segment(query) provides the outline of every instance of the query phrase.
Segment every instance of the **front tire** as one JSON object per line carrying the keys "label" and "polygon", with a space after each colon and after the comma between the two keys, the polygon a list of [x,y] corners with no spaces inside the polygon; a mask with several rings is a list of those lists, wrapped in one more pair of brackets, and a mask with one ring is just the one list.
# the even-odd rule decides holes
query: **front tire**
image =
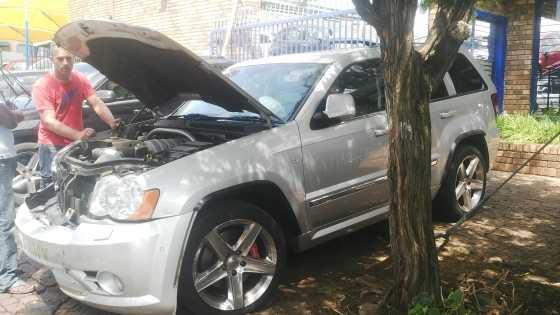
{"label": "front tire", "polygon": [[177,314],[244,314],[255,310],[267,303],[271,298],[286,267],[286,248],[284,235],[280,227],[272,217],[255,205],[234,200],[216,202],[198,214],[189,237],[182,264],[178,293]]}
{"label": "front tire", "polygon": [[484,199],[486,187],[488,166],[484,157],[478,148],[470,145],[462,145],[457,150],[452,159],[446,178],[444,178],[441,194],[442,207],[451,215],[453,219],[457,219],[466,213],[478,208]]}

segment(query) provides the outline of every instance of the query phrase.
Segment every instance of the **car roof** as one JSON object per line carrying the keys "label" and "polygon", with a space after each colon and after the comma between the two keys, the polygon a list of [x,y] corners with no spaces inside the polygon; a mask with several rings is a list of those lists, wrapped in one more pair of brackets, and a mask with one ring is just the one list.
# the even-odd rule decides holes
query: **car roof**
{"label": "car roof", "polygon": [[[380,47],[365,47],[363,48],[339,49],[324,51],[284,55],[255,59],[237,63],[231,67],[234,68],[244,66],[277,63],[321,63],[328,64],[336,62],[351,62],[358,59],[371,58],[380,58]],[[463,46],[459,48],[458,53],[465,55],[468,59],[472,61],[471,55],[466,48]]]}
{"label": "car roof", "polygon": [[285,55],[270,57],[268,57],[236,63],[233,67],[256,65],[275,63],[321,63],[328,64],[336,62],[341,62],[343,63],[348,60],[352,60],[364,58],[373,58],[381,56],[379,48],[355,48],[353,49],[341,49],[325,51]]}

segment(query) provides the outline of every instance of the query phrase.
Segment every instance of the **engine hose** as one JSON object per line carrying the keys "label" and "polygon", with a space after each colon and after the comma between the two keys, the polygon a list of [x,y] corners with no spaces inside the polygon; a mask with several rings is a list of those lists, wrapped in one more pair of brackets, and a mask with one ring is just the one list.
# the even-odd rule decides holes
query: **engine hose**
{"label": "engine hose", "polygon": [[146,135],[146,139],[151,139],[151,137],[155,134],[162,133],[169,134],[173,134],[182,136],[190,140],[191,141],[196,141],[196,139],[189,133],[187,131],[174,129],[168,128],[156,128],[152,130]]}

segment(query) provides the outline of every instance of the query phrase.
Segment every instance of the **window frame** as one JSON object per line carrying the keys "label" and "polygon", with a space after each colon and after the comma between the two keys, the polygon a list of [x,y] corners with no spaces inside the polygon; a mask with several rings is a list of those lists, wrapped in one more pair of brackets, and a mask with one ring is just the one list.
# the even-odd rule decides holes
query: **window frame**
{"label": "window frame", "polygon": [[430,104],[433,103],[439,102],[445,100],[455,97],[456,93],[454,86],[452,83],[452,81],[448,72],[446,72],[443,78],[443,82],[444,86],[447,90],[448,95],[447,96],[435,99],[430,99],[429,102]]}
{"label": "window frame", "polygon": [[[457,58],[457,57],[462,56],[472,67],[480,78],[482,82],[483,86],[481,89],[469,91],[465,92],[457,93],[454,82],[453,81],[449,72],[451,68],[451,66],[446,73],[447,76],[449,76],[449,82],[453,88],[453,90],[454,94],[452,96],[450,93],[450,97],[457,97],[481,92],[489,90],[488,89],[488,85],[485,80],[483,76],[476,65],[465,55],[459,52],[458,52],[456,57],[454,61],[453,60],[454,63]],[[438,101],[440,100],[442,99],[438,99]]]}
{"label": "window frame", "polygon": [[110,90],[114,92],[115,92],[114,89],[107,89],[103,88],[105,87],[109,84],[115,84],[128,92],[128,97],[121,99],[115,99],[114,102],[116,102],[127,101],[136,99],[136,96],[132,93],[123,87],[119,84],[106,78],[103,82],[99,84],[99,88],[94,90]]}
{"label": "window frame", "polygon": [[[311,130],[321,130],[337,126],[346,123],[361,119],[370,118],[382,114],[386,114],[386,107],[382,110],[374,112],[359,116],[355,116],[350,118],[333,123],[323,127],[315,127],[313,123],[314,117],[318,112],[317,110],[325,103],[327,98],[329,94],[327,92],[323,97],[319,103],[316,106],[311,117],[309,122],[309,126]],[[327,88],[326,91],[329,91],[337,82],[340,77],[349,69],[354,65],[363,63],[367,62],[378,61],[382,66],[381,58],[368,58],[361,60],[352,62],[346,66],[340,71],[338,75]]]}

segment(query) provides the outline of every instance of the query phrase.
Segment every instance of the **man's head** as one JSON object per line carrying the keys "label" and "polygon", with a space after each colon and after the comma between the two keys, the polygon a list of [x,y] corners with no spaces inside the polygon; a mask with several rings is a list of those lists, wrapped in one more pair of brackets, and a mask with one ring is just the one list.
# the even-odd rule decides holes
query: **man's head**
{"label": "man's head", "polygon": [[73,56],[67,51],[61,47],[55,46],[53,53],[53,58],[54,72],[57,79],[64,81],[69,81],[70,77],[73,67]]}

